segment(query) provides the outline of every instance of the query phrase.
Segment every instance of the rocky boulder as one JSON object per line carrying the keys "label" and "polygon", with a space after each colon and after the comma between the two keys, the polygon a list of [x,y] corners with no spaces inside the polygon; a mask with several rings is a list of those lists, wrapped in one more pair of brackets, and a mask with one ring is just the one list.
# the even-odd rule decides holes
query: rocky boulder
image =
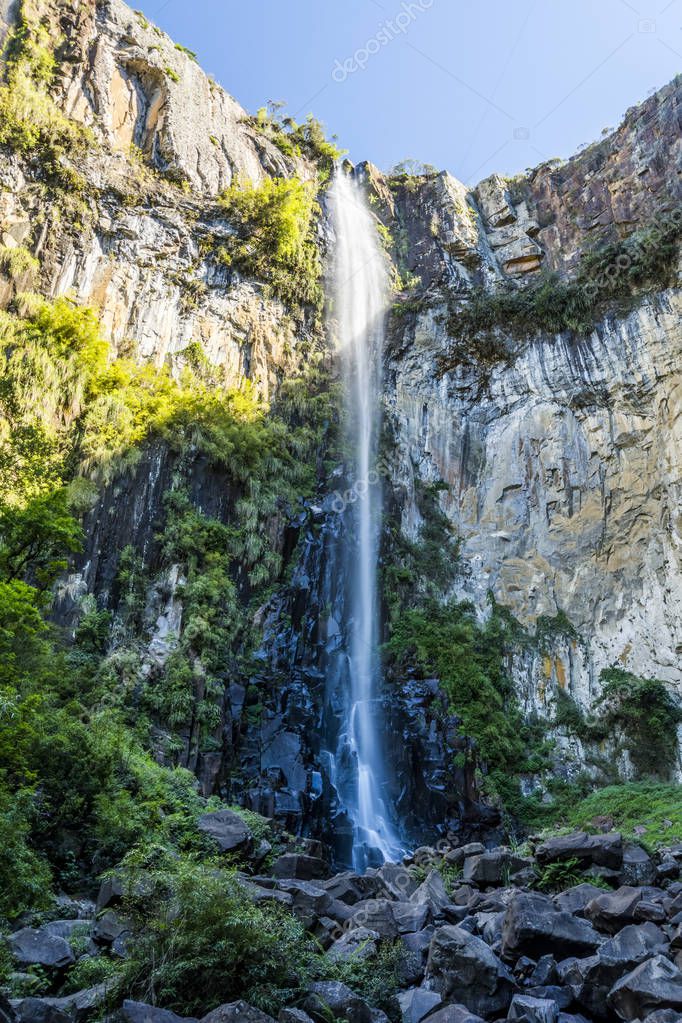
{"label": "rocky boulder", "polygon": [[438,993],[422,988],[413,988],[399,994],[397,999],[401,1010],[402,1023],[419,1023],[441,1003],[441,998]]}
{"label": "rocky boulder", "polygon": [[373,1014],[367,1003],[343,983],[335,981],[324,981],[311,984],[308,994],[303,1003],[304,1010],[318,1023],[329,1023],[330,1018],[347,1021],[347,1023],[373,1023]]}
{"label": "rocky boulder", "polygon": [[398,935],[398,927],[394,914],[394,904],[388,899],[371,899],[358,903],[354,906],[351,918],[355,926],[366,927],[379,933],[382,938],[389,939],[395,939]]}
{"label": "rocky boulder", "polygon": [[627,1021],[644,1018],[655,1010],[670,1009],[682,1014],[682,971],[660,954],[643,963],[620,979],[613,987],[608,997],[608,1005],[614,1009],[620,1018]]}
{"label": "rocky boulder", "polygon": [[602,940],[588,921],[575,917],[569,913],[556,908],[551,898],[539,894],[519,892],[514,894],[507,908],[502,928],[502,958],[515,960],[520,954],[533,957],[550,952],[558,957],[588,954],[596,949]]}
{"label": "rocky boulder", "polygon": [[500,849],[465,858],[463,868],[463,881],[483,887],[506,884],[512,875],[533,865],[533,860],[518,856],[506,849]]}
{"label": "rocky boulder", "polygon": [[199,830],[214,840],[223,852],[239,853],[245,855],[253,850],[253,835],[243,819],[236,812],[226,809],[202,815],[197,822]]}
{"label": "rocky boulder", "polygon": [[43,929],[23,928],[8,937],[8,941],[11,953],[16,961],[23,965],[35,965],[57,970],[66,968],[75,962],[75,958],[70,946],[65,939],[48,933]]}
{"label": "rocky boulder", "polygon": [[591,864],[616,870],[621,868],[623,861],[623,843],[621,834],[616,832],[606,834],[590,835],[584,832],[576,832],[569,835],[552,837],[537,847],[534,853],[540,866],[575,858],[586,864]]}
{"label": "rocky boulder", "polygon": [[196,1023],[196,1020],[179,1016],[169,1010],[130,1000],[126,1000],[123,1004],[121,1014],[127,1023]]}
{"label": "rocky boulder", "polygon": [[575,961],[570,971],[563,975],[569,981],[575,1000],[591,1015],[601,1017],[608,1016],[607,998],[614,984],[628,972],[644,961],[665,950],[666,942],[664,933],[652,923],[638,926],[632,925],[625,928],[616,936],[602,945],[595,956]]}
{"label": "rocky boulder", "polygon": [[311,880],[328,879],[330,871],[328,865],[322,858],[296,853],[287,853],[277,858],[272,867],[272,875],[277,878],[292,878],[304,880]]}
{"label": "rocky boulder", "polygon": [[446,925],[436,930],[431,942],[427,966],[425,987],[441,995],[443,1000],[457,1002],[478,1015],[485,1016],[504,1013],[508,1008],[515,990],[515,983],[508,970],[485,942],[468,931],[456,926]]}
{"label": "rocky boulder", "polygon": [[516,994],[512,1000],[507,1019],[512,1020],[524,1021],[524,1023],[556,1023],[559,1011],[559,1006],[555,1000],[539,998],[524,994]]}
{"label": "rocky boulder", "polygon": [[482,1019],[479,1015],[472,1013],[465,1005],[449,1004],[437,1010],[431,1015],[427,1017],[429,1023],[483,1023]]}
{"label": "rocky boulder", "polygon": [[585,916],[601,931],[611,934],[615,934],[621,929],[635,920],[635,909],[643,896],[642,889],[629,886],[624,886],[613,892],[603,892],[592,900],[585,908]]}
{"label": "rocky boulder", "polygon": [[233,1002],[221,1005],[210,1012],[201,1019],[201,1023],[275,1023],[269,1015],[241,1000]]}
{"label": "rocky boulder", "polygon": [[293,879],[285,879],[278,882],[278,889],[285,892],[291,896],[292,900],[291,906],[294,913],[307,929],[311,929],[316,920],[325,915],[333,900],[330,894],[323,888],[311,882],[302,881]]}

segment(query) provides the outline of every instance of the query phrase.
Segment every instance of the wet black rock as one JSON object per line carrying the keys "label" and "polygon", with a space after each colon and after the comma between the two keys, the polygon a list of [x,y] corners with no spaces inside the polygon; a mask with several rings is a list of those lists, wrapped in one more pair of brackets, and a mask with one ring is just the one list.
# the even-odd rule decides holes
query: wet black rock
{"label": "wet black rock", "polygon": [[634,910],[644,895],[642,889],[629,886],[624,886],[613,892],[603,892],[592,900],[585,908],[585,916],[601,931],[611,934],[615,934],[622,928],[635,920]]}
{"label": "wet black rock", "polygon": [[398,999],[402,1017],[402,1023],[418,1023],[441,1003],[442,999],[438,993],[422,988],[413,988],[398,995]]}
{"label": "wet black rock", "polygon": [[201,1023],[274,1023],[274,1019],[267,1014],[243,1001],[239,1000],[234,1002],[224,1004],[214,1009],[201,1019]]}
{"label": "wet black rock", "polygon": [[555,1000],[534,997],[528,994],[516,994],[512,1000],[507,1017],[508,1020],[517,1020],[526,1023],[556,1023],[559,1011],[559,1006]]}
{"label": "wet black rock", "polygon": [[493,851],[469,857],[464,860],[463,871],[463,881],[481,886],[481,887],[499,885],[507,883],[511,875],[532,866],[533,861],[519,856],[506,849],[499,849]]}

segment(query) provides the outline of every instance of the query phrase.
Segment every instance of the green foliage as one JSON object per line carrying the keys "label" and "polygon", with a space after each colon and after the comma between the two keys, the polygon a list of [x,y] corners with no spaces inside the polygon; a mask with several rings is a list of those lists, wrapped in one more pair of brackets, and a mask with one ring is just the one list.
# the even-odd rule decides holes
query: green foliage
{"label": "green foliage", "polygon": [[335,136],[331,141],[326,138],[324,127],[312,114],[308,114],[304,122],[299,124],[292,118],[281,115],[282,104],[270,102],[267,107],[261,107],[250,123],[253,127],[272,141],[287,157],[294,158],[304,156],[316,163],[318,168],[318,176],[321,182],[325,182],[329,177],[335,163],[343,156],[345,151],[337,146]]}
{"label": "green foliage", "polygon": [[599,739],[620,730],[624,736],[624,742],[639,778],[656,777],[667,781],[679,760],[677,727],[682,721],[682,707],[662,681],[656,679],[640,678],[617,667],[601,672],[602,694],[594,705],[599,717],[592,727],[592,734]]}
{"label": "green foliage", "polygon": [[120,985],[123,966],[121,961],[102,955],[94,956],[84,955],[69,969],[62,990],[63,995],[70,994],[105,983],[111,987],[112,995]]}
{"label": "green foliage", "polygon": [[544,892],[560,892],[579,884],[583,880],[579,868],[579,860],[574,857],[564,861],[549,864],[536,871],[537,876],[532,886]]}
{"label": "green foliage", "polygon": [[505,287],[492,292],[480,289],[450,313],[447,328],[454,342],[441,367],[444,372],[459,365],[489,365],[513,360],[517,343],[533,336],[566,332],[582,335],[591,331],[600,317],[613,310],[622,314],[634,307],[644,294],[674,285],[677,279],[677,261],[682,233],[682,211],[676,210],[670,213],[663,213],[626,239],[583,254],[574,279],[562,280],[557,275],[547,274],[540,281],[521,288]]}
{"label": "green foliage", "polygon": [[556,693],[556,706],[553,725],[558,728],[563,728],[577,735],[585,735],[586,727],[585,715],[573,697],[563,689],[559,688]]}
{"label": "green foliage", "polygon": [[317,960],[316,946],[293,916],[286,912],[253,906],[233,873],[212,862],[201,863],[185,858],[172,858],[160,852],[137,858],[144,884],[136,884],[135,862],[125,861],[131,872],[125,911],[136,929],[125,968],[124,989],[130,996],[146,1002],[161,1004],[183,1015],[200,1015],[220,1004],[240,998],[275,1016],[279,1008],[305,987]]}
{"label": "green foliage", "polygon": [[404,950],[400,942],[383,944],[377,955],[367,959],[357,955],[345,962],[333,961],[321,953],[318,945],[291,913],[273,904],[253,905],[233,871],[217,860],[172,856],[162,847],[147,847],[127,856],[122,866],[128,879],[123,911],[134,927],[129,957],[125,964],[120,993],[149,1003],[161,1005],[183,1015],[200,1015],[218,1005],[241,998],[275,1017],[280,1007],[302,996],[310,982],[316,979],[339,980],[349,985],[372,1005],[387,1012],[392,1020],[400,1019],[395,997]]}
{"label": "green foliage", "polygon": [[297,178],[275,179],[267,177],[258,186],[236,182],[220,197],[220,204],[236,233],[224,243],[218,253],[223,264],[234,267],[241,273],[264,281],[273,293],[292,306],[311,306],[320,311],[323,299],[320,282],[321,264],[314,236],[314,226],[318,212],[313,185]]}
{"label": "green foliage", "polygon": [[518,776],[532,767],[528,760],[529,730],[522,719],[506,664],[505,653],[512,640],[507,620],[494,609],[486,624],[480,625],[470,604],[441,604],[430,598],[418,610],[405,610],[394,626],[386,649],[402,668],[415,667],[425,675],[436,675],[447,698],[449,710],[458,717],[462,733],[475,741],[467,756],[486,771],[485,787],[511,807],[519,799]]}
{"label": "green foliage", "polygon": [[435,598],[444,593],[454,578],[458,562],[458,539],[453,535],[452,526],[439,504],[439,493],[446,488],[444,484],[425,485],[417,483],[415,496],[422,520],[418,539],[413,541],[405,537],[398,522],[389,526],[389,549],[382,561],[382,577],[384,598],[387,608],[389,623],[395,622],[404,609],[426,598]]}
{"label": "green foliage", "polygon": [[583,712],[570,695],[561,690],[557,692],[554,726],[566,729],[580,738],[585,744],[598,744],[608,741],[627,749],[638,779],[651,778],[665,781],[669,779],[675,768],[679,757],[677,726],[682,720],[682,707],[664,683],[656,679],[644,679],[618,668],[610,668],[601,673],[602,693],[587,713]]}
{"label": "green foliage", "polygon": [[51,89],[57,68],[48,32],[31,11],[29,4],[23,3],[18,25],[8,43],[5,81],[0,87],[0,145],[7,146],[24,157],[37,158],[42,178],[59,190],[62,207],[73,212],[77,211],[85,189],[85,183],[75,164],[93,142],[91,134],[80,125],[63,114],[51,96]]}
{"label": "green foliage", "polygon": [[2,244],[0,248],[0,272],[6,275],[14,282],[32,280],[38,272],[40,265],[38,260],[23,246],[9,246]]}
{"label": "green foliage", "polygon": [[0,505],[0,572],[7,580],[22,580],[28,575],[42,591],[52,585],[57,575],[67,567],[68,555],[81,549],[81,528],[72,513],[73,503],[66,487],[35,497],[24,506]]}
{"label": "green foliage", "polygon": [[100,340],[96,318],[91,311],[78,308],[63,297],[49,303],[35,296],[22,296],[17,315],[0,313],[0,501],[16,505],[57,488],[68,474],[67,460],[77,441],[80,413],[92,394],[93,382],[106,366],[107,346]]}
{"label": "green foliage", "polygon": [[[0,783],[0,918],[12,919],[27,910],[47,908],[51,883],[51,873],[46,862],[32,846],[30,835],[34,812],[30,793],[21,790],[10,793]],[[0,722],[4,713],[4,697],[0,692]]]}
{"label": "green foliage", "polygon": [[197,54],[193,51],[185,46],[179,43],[175,43],[175,49],[182,53],[191,59],[195,64],[197,61]]}
{"label": "green foliage", "polygon": [[405,948],[401,941],[390,942],[384,941],[380,945],[375,955],[363,956],[357,953],[345,960],[339,961],[332,966],[328,963],[325,973],[331,974],[327,979],[340,980],[366,1000],[369,1005],[386,1013],[392,1023],[399,1023],[402,1017],[396,995],[401,987],[402,967],[406,957]]}
{"label": "green foliage", "polygon": [[607,826],[622,831],[628,839],[641,841],[653,848],[678,844],[682,839],[682,815],[680,811],[680,785],[644,781],[601,788],[579,801],[574,800],[566,819],[568,826],[597,832]]}
{"label": "green foliage", "polygon": [[181,81],[181,76],[174,69],[167,65],[164,69],[166,76],[173,82],[177,84]]}

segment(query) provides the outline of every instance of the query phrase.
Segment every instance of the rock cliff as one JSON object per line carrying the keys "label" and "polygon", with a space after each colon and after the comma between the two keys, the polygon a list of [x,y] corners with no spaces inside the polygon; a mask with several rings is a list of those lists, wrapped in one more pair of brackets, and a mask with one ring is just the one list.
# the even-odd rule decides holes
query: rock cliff
{"label": "rock cliff", "polygon": [[[366,164],[358,169],[384,231],[399,283],[386,352],[385,417],[392,438],[386,458],[390,503],[404,536],[416,542],[425,519],[417,495],[421,484],[439,484],[439,505],[459,540],[457,572],[444,596],[472,601],[480,620],[488,614],[489,596],[513,615],[530,640],[509,653],[515,687],[524,712],[552,722],[562,691],[586,711],[601,694],[601,670],[615,666],[663,682],[682,695],[682,520],[680,516],[682,429],[682,301],[678,288],[650,289],[627,308],[601,310],[590,331],[532,331],[503,356],[478,359],[474,344],[457,365],[451,363],[452,323],[472,297],[502,289],[522,296],[551,270],[572,281],[583,254],[655,226],[682,202],[680,125],[682,81],[675,81],[629,113],[615,133],[563,164],[546,164],[517,179],[488,178],[471,191],[447,173],[389,176]],[[54,103],[89,135],[79,216],[65,216],[61,194],[46,187],[39,168],[6,146],[0,154],[0,240],[7,249],[27,248],[41,263],[34,287],[46,296],[68,295],[98,311],[103,333],[115,351],[161,366],[193,342],[234,385],[249,380],[264,399],[275,400],[283,380],[303,370],[312,346],[329,345],[311,309],[293,307],[258,280],[215,258],[215,252],[235,231],[218,196],[237,179],[258,184],[271,178],[315,179],[315,162],[297,147],[282,146],[199,68],[192,56],[119,0],[25,0],[22,11],[58,39]],[[182,729],[182,763],[199,773],[205,795],[217,790],[283,819],[291,829],[323,831],[336,811],[328,766],[320,760],[321,734],[336,727],[334,693],[322,683],[339,636],[335,609],[343,600],[343,578],[334,575],[334,542],[342,517],[334,507],[334,492],[353,486],[338,461],[320,480],[319,493],[289,517],[273,513],[267,526],[285,563],[274,594],[255,616],[260,638],[251,672],[225,681],[220,721],[203,749],[194,725]],[[164,659],[183,630],[182,565],[167,574],[158,559],[158,524],[178,470],[174,454],[158,445],[147,450],[133,474],[110,482],[85,518],[86,542],[59,589],[58,616],[72,627],[87,593],[115,611],[118,554],[128,544],[145,559],[148,578],[145,672]],[[448,766],[459,741],[455,719],[439,717],[437,681],[410,677],[392,702],[392,726],[406,741],[395,754],[397,802],[414,836],[461,810],[477,793],[465,771]],[[240,497],[226,475],[198,457],[185,472],[195,506],[227,524]],[[557,732],[563,761],[577,769],[587,756],[580,738]],[[1,299],[7,306],[27,284],[4,274]],[[323,206],[316,241],[323,256],[330,233]],[[628,266],[614,262],[606,278],[627,274]],[[618,769],[633,772],[628,756],[619,753]],[[19,15],[14,5],[5,5],[6,25]],[[592,292],[605,289],[602,277],[594,278]]]}

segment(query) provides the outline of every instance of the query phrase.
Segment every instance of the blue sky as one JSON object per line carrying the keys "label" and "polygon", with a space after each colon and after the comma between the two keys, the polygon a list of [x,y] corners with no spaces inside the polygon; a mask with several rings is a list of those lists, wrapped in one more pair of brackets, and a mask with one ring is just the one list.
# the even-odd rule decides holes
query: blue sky
{"label": "blue sky", "polygon": [[549,158],[567,156],[618,123],[625,110],[682,71],[682,0],[477,0],[247,0],[133,0],[145,15],[198,54],[201,65],[252,113],[269,99],[287,101],[287,112],[302,119],[311,110],[357,161],[367,158],[386,169],[407,157],[445,168],[470,184],[495,171],[510,175]]}

